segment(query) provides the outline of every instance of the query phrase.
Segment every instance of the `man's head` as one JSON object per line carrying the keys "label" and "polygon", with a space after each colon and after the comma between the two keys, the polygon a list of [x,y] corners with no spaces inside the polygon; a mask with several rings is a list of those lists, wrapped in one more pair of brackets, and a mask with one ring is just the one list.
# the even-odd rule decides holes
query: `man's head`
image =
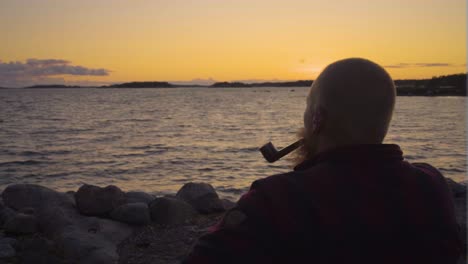
{"label": "man's head", "polygon": [[305,144],[300,155],[302,159],[307,159],[319,152],[339,146],[357,144],[375,144],[382,143],[387,132],[395,103],[396,91],[393,81],[387,72],[380,66],[366,59],[351,58],[335,62],[326,67],[313,83],[307,98],[307,107],[304,114],[304,130],[302,135],[305,139]]}

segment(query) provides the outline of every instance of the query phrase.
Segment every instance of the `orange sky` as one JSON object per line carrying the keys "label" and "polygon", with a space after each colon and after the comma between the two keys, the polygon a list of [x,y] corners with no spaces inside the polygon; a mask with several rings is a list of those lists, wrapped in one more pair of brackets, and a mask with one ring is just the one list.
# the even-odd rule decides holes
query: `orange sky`
{"label": "orange sky", "polygon": [[[3,64],[13,61],[25,62],[28,58],[68,60],[71,65],[78,65],[92,69],[106,69],[110,71],[106,76],[64,74],[60,75],[47,75],[46,78],[62,78],[66,81],[114,82],[151,80],[160,81],[191,80],[196,78],[221,80],[272,79],[288,80],[295,79],[313,79],[324,66],[338,59],[349,57],[365,57],[385,66],[395,79],[408,78],[422,78],[466,71],[466,5],[465,0],[299,0],[280,1],[268,0],[239,0],[235,1],[203,0],[152,0],[95,0],[68,1],[4,0],[0,4],[0,30],[1,38],[0,59]],[[0,79],[8,77],[0,72]]]}

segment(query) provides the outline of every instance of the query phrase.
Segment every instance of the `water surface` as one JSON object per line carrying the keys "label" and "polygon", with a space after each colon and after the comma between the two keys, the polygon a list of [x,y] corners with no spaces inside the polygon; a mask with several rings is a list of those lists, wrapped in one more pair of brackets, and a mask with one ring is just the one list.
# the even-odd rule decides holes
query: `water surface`
{"label": "water surface", "polygon": [[[102,185],[114,184],[126,190],[142,190],[158,194],[175,192],[187,181],[200,181],[212,183],[222,196],[236,198],[247,189],[252,181],[269,175],[289,171],[290,165],[287,160],[268,165],[256,148],[270,140],[278,146],[283,146],[295,140],[295,134],[301,124],[308,88],[253,88],[243,89],[177,88],[176,89],[40,89],[0,90],[0,190],[10,183],[38,183],[61,191],[75,190],[83,183]],[[466,164],[466,97],[398,97],[395,115],[386,142],[400,144],[405,154],[405,158],[412,162],[428,162],[439,168],[444,175],[459,181],[464,179]]]}

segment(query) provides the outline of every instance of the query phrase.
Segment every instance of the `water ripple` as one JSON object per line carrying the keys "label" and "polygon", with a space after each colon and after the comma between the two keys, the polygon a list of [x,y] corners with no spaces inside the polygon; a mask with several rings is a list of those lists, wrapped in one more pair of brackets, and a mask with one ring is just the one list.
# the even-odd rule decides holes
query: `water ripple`
{"label": "water ripple", "polygon": [[[13,182],[26,182],[40,184],[63,191],[77,188],[84,183],[102,185],[115,184],[126,190],[139,190],[161,194],[175,193],[183,183],[190,181],[205,181],[213,184],[221,196],[236,199],[245,192],[253,181],[266,176],[291,170],[290,161],[282,160],[274,164],[266,163],[256,148],[271,140],[277,146],[285,146],[296,139],[296,131],[301,125],[308,88],[295,88],[293,93],[288,88],[222,89],[188,89],[123,89],[110,91],[97,89],[53,90],[16,90],[0,91],[0,185],[0,189]],[[386,142],[401,144],[406,159],[412,162],[428,162],[439,168],[443,174],[456,180],[464,180],[466,171],[466,97],[398,97],[394,116]]]}

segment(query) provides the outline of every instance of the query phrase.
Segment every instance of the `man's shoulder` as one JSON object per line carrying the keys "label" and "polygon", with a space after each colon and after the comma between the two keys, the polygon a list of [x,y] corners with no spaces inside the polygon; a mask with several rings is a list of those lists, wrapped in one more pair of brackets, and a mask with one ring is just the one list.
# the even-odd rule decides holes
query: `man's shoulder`
{"label": "man's shoulder", "polygon": [[274,185],[286,182],[287,181],[292,177],[297,174],[295,171],[289,171],[289,172],[271,175],[257,180],[252,183],[252,188],[258,188],[262,186],[269,185]]}
{"label": "man's shoulder", "polygon": [[260,194],[266,194],[275,195],[282,194],[284,195],[292,190],[302,190],[305,182],[314,183],[313,185],[320,185],[324,180],[326,183],[328,176],[334,171],[330,169],[328,164],[320,164],[315,166],[312,166],[304,170],[294,170],[287,172],[273,175],[254,181],[251,186],[250,190],[253,190]]}
{"label": "man's shoulder", "polygon": [[251,186],[251,189],[259,191],[271,191],[277,189],[282,189],[286,188],[290,185],[297,181],[302,173],[303,172],[294,171],[290,171],[285,173],[276,174],[254,181]]}
{"label": "man's shoulder", "polygon": [[412,168],[433,178],[444,178],[441,172],[436,168],[430,164],[428,163],[417,162],[415,163],[409,163]]}
{"label": "man's shoulder", "polygon": [[329,172],[333,170],[329,167],[332,165],[324,163],[325,164],[319,164],[311,166],[305,169],[298,170],[294,170],[287,172],[273,175],[254,181],[252,185],[254,187],[262,185],[278,185],[290,183],[294,182],[295,183],[303,177],[307,177],[309,179],[318,178],[329,173]]}

